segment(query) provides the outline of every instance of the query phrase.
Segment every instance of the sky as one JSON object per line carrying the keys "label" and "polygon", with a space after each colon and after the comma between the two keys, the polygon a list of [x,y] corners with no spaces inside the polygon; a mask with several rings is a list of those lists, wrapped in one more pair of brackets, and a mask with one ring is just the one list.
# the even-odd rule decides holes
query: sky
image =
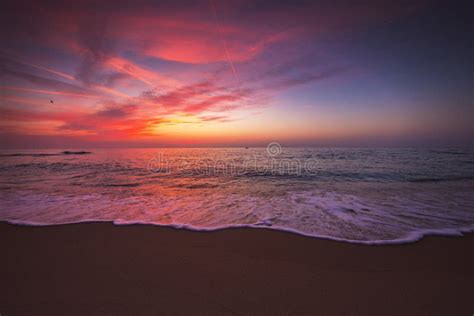
{"label": "sky", "polygon": [[33,1],[7,0],[2,5],[0,39],[0,148],[33,148],[207,146],[260,146],[276,140],[285,146],[447,146],[471,145],[474,133],[472,21],[468,1],[273,1],[179,1]]}

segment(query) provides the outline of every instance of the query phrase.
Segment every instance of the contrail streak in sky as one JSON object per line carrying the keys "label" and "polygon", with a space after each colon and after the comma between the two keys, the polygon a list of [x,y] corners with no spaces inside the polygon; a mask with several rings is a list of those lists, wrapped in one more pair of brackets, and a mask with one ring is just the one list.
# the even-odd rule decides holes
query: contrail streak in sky
{"label": "contrail streak in sky", "polygon": [[234,77],[237,82],[239,82],[234,65],[229,52],[225,38],[222,33],[218,17],[217,16],[217,11],[213,0],[209,0],[214,16],[216,23],[216,27],[220,35],[223,42],[225,52],[227,61],[232,71]]}

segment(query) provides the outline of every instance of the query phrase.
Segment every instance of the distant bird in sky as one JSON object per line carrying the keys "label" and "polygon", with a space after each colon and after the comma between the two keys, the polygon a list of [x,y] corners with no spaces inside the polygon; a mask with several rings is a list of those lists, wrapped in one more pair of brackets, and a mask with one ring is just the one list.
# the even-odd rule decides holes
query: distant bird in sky
{"label": "distant bird in sky", "polygon": [[51,105],[53,103],[55,102],[52,100],[50,100]]}

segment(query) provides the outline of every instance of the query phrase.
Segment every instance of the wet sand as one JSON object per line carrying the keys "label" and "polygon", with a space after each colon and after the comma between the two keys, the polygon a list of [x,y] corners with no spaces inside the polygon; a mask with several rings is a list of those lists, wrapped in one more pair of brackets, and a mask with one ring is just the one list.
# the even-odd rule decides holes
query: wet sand
{"label": "wet sand", "polygon": [[231,229],[215,232],[195,232],[145,225],[115,226],[109,223],[93,223],[43,227],[27,227],[0,223],[0,242],[2,255],[0,261],[0,315],[148,315],[166,312],[178,314],[250,314],[378,315],[471,315],[474,311],[474,266],[473,262],[474,234],[455,238],[445,237],[428,237],[414,244],[377,246],[357,245],[305,237],[289,233],[259,229]]}

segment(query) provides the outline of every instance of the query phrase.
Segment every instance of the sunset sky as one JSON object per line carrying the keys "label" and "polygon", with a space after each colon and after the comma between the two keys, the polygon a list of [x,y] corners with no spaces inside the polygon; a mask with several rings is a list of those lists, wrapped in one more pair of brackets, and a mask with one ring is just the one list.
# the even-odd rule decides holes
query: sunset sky
{"label": "sunset sky", "polygon": [[472,21],[467,1],[387,1],[115,1],[6,1],[1,11],[0,88],[0,148],[10,147],[225,146],[254,146],[276,141],[288,146],[324,145],[385,146],[439,146],[471,143],[474,135]]}

